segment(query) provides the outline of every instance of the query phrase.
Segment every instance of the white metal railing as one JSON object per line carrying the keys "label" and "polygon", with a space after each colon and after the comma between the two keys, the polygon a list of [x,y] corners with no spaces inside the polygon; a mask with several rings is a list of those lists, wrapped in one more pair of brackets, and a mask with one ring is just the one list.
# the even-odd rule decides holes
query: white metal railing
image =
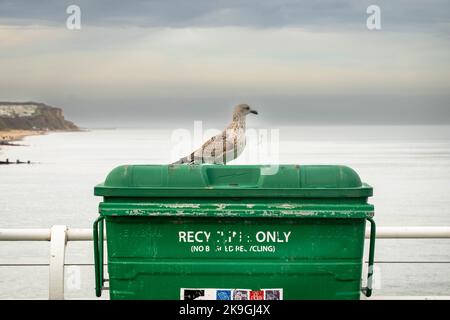
{"label": "white metal railing", "polygon": [[[0,229],[0,241],[50,241],[49,277],[49,299],[64,299],[64,275],[65,255],[66,245],[68,241],[89,241],[93,240],[93,233],[92,229],[69,228],[64,225],[55,225],[48,229]],[[376,238],[379,239],[450,239],[450,227],[377,227]],[[395,298],[410,299],[419,297],[374,297],[373,299],[387,298],[385,299]],[[444,296],[442,297],[420,297],[424,299],[449,299],[450,297]],[[369,229],[366,232],[366,238],[369,238]]]}
{"label": "white metal railing", "polygon": [[[376,238],[387,239],[437,239],[450,238],[450,227],[377,227],[376,234]],[[366,238],[370,237],[368,230],[366,233]]]}

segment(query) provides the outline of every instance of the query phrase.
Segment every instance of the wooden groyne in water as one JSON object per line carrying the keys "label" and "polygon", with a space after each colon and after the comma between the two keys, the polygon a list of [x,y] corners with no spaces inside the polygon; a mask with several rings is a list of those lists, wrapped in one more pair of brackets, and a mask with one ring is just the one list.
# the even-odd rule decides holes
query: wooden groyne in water
{"label": "wooden groyne in water", "polygon": [[25,145],[14,143],[12,143],[8,141],[0,141],[0,147],[1,145],[6,146],[23,146]]}
{"label": "wooden groyne in water", "polygon": [[17,164],[30,164],[33,163],[29,160],[27,161],[21,161],[17,159],[16,161],[9,161],[9,159],[4,160],[6,161],[0,161],[0,165]]}

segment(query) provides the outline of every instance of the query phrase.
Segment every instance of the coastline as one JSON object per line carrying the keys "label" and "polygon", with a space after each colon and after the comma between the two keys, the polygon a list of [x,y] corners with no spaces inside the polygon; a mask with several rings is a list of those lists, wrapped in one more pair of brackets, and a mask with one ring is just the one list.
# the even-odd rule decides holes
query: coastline
{"label": "coastline", "polygon": [[20,140],[22,140],[24,137],[37,135],[41,135],[46,133],[46,131],[40,130],[0,130],[0,147],[2,144],[7,145],[12,142]]}
{"label": "coastline", "polygon": [[28,136],[43,135],[53,132],[79,132],[88,131],[87,129],[67,130],[32,130],[14,129],[9,130],[0,130],[0,149],[2,145],[18,145],[13,143],[16,141],[19,141]]}
{"label": "coastline", "polygon": [[13,142],[19,141],[28,136],[43,135],[48,133],[59,132],[86,132],[90,129],[82,129],[78,128],[71,130],[30,130],[18,129],[4,130],[0,130],[0,150],[2,146],[21,146],[17,144]]}

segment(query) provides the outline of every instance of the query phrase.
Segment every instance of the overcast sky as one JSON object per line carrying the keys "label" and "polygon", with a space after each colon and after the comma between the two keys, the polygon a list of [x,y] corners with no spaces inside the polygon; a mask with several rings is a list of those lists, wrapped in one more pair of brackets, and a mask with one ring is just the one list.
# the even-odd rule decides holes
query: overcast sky
{"label": "overcast sky", "polygon": [[[229,0],[127,1],[0,1],[0,101],[37,101],[63,107],[68,118],[84,125],[125,126],[160,125],[169,121],[178,124],[202,119],[220,122],[223,117],[229,117],[233,104],[247,102],[261,112],[255,123],[272,125],[322,123],[450,123],[450,1],[364,1],[358,0],[336,1]],[[66,25],[66,7],[74,3],[81,8],[81,30],[67,30]],[[381,30],[367,30],[367,6],[376,3],[381,9]]]}

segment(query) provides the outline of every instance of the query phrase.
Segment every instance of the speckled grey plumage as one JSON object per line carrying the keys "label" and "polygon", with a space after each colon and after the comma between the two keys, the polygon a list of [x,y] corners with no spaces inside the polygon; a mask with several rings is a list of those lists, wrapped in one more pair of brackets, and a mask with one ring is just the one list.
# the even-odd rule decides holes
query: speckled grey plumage
{"label": "speckled grey plumage", "polygon": [[257,114],[256,110],[252,110],[247,104],[239,104],[234,109],[232,121],[222,133],[212,137],[199,148],[187,156],[182,158],[173,164],[201,164],[205,163],[214,164],[224,164],[237,158],[244,150],[246,143],[246,137],[245,133],[246,127],[246,116],[250,113]]}

